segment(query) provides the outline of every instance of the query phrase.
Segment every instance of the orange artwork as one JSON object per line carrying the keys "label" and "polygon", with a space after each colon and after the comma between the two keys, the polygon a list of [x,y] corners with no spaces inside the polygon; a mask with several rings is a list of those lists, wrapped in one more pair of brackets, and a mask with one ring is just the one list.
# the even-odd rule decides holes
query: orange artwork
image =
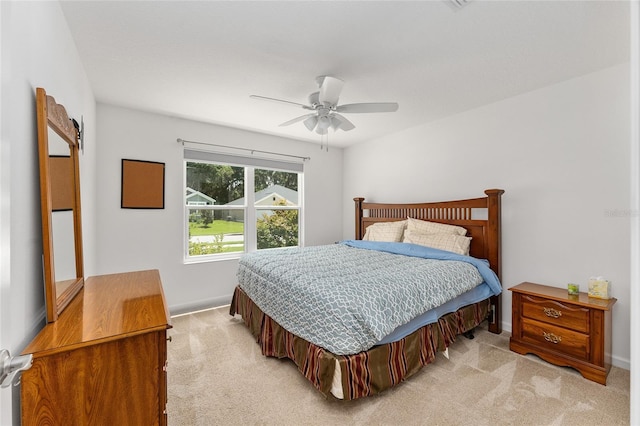
{"label": "orange artwork", "polygon": [[164,209],[164,175],[165,163],[138,160],[122,159],[122,185],[121,208],[140,209]]}

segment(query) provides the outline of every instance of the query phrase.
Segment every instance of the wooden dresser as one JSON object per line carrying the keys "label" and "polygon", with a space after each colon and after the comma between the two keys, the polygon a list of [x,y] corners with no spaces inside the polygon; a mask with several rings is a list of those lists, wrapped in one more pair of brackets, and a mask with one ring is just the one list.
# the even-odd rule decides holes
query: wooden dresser
{"label": "wooden dresser", "polygon": [[521,354],[532,353],[555,365],[573,367],[588,379],[604,385],[611,367],[611,310],[616,298],[605,300],[588,297],[587,292],[576,295],[569,295],[566,289],[525,282],[509,289],[512,293],[512,335],[510,341],[510,349]]}
{"label": "wooden dresser", "polygon": [[166,425],[166,389],[167,329],[172,328],[158,270],[151,270],[91,277],[86,280],[83,288],[54,323],[48,323],[22,353],[33,354],[33,366],[22,374],[21,395],[22,425]]}

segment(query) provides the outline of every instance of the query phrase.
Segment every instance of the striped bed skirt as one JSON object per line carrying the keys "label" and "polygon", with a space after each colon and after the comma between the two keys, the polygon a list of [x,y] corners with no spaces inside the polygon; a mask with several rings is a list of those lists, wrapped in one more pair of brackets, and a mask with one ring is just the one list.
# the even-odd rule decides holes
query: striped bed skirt
{"label": "striped bed skirt", "polygon": [[471,330],[487,318],[489,310],[489,300],[466,306],[442,317],[436,322],[423,327],[395,342],[375,346],[366,351],[351,355],[336,355],[289,332],[263,312],[238,285],[235,290],[230,309],[230,315],[239,314],[259,344],[263,355],[271,357],[291,359],[314,387],[327,397],[348,400],[374,395],[392,387],[416,373],[424,366],[435,360],[436,352],[443,351],[453,343],[458,335]]}

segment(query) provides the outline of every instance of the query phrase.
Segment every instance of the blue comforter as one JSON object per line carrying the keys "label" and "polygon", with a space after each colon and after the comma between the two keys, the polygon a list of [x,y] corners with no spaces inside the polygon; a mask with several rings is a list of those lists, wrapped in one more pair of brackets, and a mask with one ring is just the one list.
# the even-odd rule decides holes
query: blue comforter
{"label": "blue comforter", "polygon": [[451,252],[428,247],[414,244],[386,242],[380,242],[356,240],[345,240],[340,243],[358,248],[385,251],[391,253],[417,257],[444,260],[455,260],[470,263],[478,269],[484,280],[492,290],[494,295],[500,294],[502,290],[502,286],[497,276],[492,269],[490,269],[489,262],[485,259],[480,259]]}
{"label": "blue comforter", "polygon": [[238,273],[239,285],[264,312],[289,331],[336,354],[353,354],[369,349],[396,328],[428,310],[440,305],[479,285],[488,285],[494,294],[501,293],[501,285],[485,261],[448,252],[405,243],[384,243],[350,240],[333,245],[267,250],[247,254],[240,259]]}

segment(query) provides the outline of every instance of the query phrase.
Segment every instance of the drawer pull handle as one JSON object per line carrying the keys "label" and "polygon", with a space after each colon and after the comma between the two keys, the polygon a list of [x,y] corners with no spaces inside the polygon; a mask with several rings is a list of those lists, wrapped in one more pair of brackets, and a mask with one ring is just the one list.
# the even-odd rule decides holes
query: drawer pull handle
{"label": "drawer pull handle", "polygon": [[554,344],[557,344],[561,342],[562,340],[561,336],[556,336],[555,334],[551,333],[543,332],[544,339]]}
{"label": "drawer pull handle", "polygon": [[544,307],[543,309],[546,316],[554,318],[559,318],[561,315],[562,317],[562,312],[553,308]]}

